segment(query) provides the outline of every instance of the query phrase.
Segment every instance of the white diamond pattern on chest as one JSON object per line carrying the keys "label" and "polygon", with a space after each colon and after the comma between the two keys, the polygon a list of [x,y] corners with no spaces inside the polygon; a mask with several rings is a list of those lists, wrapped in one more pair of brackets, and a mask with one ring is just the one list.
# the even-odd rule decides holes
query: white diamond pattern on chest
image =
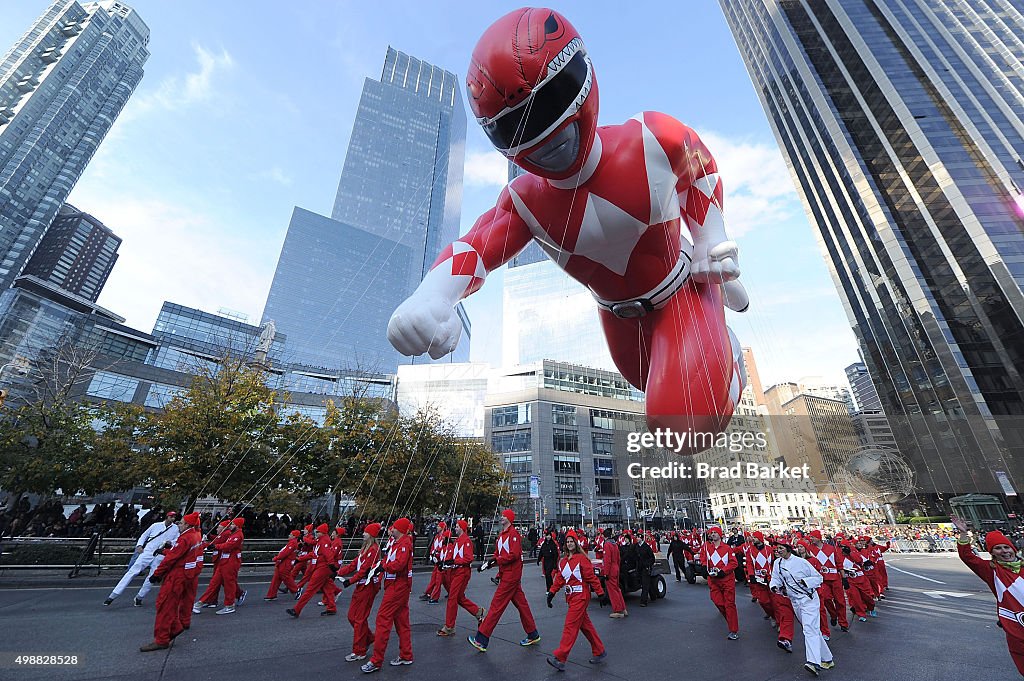
{"label": "white diamond pattern on chest", "polygon": [[499,552],[510,553],[510,543],[509,538],[505,537],[506,538],[499,538],[497,541],[497,551]]}
{"label": "white diamond pattern on chest", "polygon": [[573,250],[574,254],[586,257],[603,265],[621,276],[625,274],[629,260],[634,248],[649,225],[633,217],[610,201],[592,193],[588,197],[576,245]]}
{"label": "white diamond pattern on chest", "polygon": [[709,557],[710,561],[715,565],[724,565],[728,563],[728,559],[712,549],[709,553]]}
{"label": "white diamond pattern on chest", "polygon": [[397,558],[397,550],[393,549],[392,549],[388,551],[387,558],[387,562],[392,562],[396,560]]}
{"label": "white diamond pattern on chest", "polygon": [[463,558],[464,554],[464,549],[462,545],[456,544],[454,548],[453,555],[454,559],[459,559]]}
{"label": "white diamond pattern on chest", "polygon": [[768,556],[763,553],[757,553],[755,557],[755,564],[759,567],[765,567],[769,562]]}
{"label": "white diamond pattern on chest", "polygon": [[1002,580],[997,576],[994,580],[997,602],[1001,602],[1005,593],[1009,592],[1020,605],[1024,606],[1024,580],[1019,576],[1007,587]]}
{"label": "white diamond pattern on chest", "polygon": [[561,573],[564,580],[568,583],[573,577],[577,581],[582,582],[582,576],[579,565],[572,567],[567,563],[561,568]]}

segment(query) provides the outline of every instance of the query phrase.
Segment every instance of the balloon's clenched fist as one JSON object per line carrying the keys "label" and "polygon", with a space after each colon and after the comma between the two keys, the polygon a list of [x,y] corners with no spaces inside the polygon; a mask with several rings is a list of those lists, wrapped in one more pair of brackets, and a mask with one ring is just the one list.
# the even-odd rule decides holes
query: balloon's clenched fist
{"label": "balloon's clenched fist", "polygon": [[462,324],[452,305],[445,300],[435,297],[413,295],[401,304],[392,315],[388,325],[387,336],[392,345],[401,353],[408,356],[417,356],[427,352],[434,359],[439,359],[455,349],[461,336]]}

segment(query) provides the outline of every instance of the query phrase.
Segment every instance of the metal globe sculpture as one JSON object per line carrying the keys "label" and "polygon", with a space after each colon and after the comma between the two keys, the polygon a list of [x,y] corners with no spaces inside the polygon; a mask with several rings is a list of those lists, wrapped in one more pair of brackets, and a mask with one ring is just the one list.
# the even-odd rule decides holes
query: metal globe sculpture
{"label": "metal globe sculpture", "polygon": [[892,448],[868,446],[860,448],[851,455],[845,466],[845,474],[856,491],[871,497],[883,503],[893,503],[906,497],[914,490],[914,474],[912,469],[898,451]]}

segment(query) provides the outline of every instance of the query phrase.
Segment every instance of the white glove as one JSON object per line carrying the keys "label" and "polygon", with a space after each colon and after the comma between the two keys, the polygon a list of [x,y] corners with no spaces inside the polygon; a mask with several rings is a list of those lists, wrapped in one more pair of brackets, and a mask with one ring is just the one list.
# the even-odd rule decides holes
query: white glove
{"label": "white glove", "polygon": [[692,271],[691,275],[694,281],[704,283],[724,283],[738,278],[740,274],[738,262],[738,245],[732,241],[723,241],[715,245],[703,244],[699,240],[694,246]]}
{"label": "white glove", "polygon": [[417,356],[427,352],[434,359],[439,359],[455,349],[461,336],[462,323],[451,304],[442,298],[418,293],[414,293],[395,310],[389,322],[387,332],[388,339],[396,350],[407,356]]}

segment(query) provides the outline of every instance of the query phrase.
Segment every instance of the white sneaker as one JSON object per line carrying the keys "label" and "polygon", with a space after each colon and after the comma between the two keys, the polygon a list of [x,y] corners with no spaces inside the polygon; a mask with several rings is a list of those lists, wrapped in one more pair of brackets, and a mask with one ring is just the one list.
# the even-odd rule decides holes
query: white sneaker
{"label": "white sneaker", "polygon": [[218,610],[214,614],[221,615],[231,614],[235,612],[235,606],[226,606]]}
{"label": "white sneaker", "polygon": [[192,610],[193,614],[197,615],[201,613],[202,605],[200,602],[196,602],[193,606]]}
{"label": "white sneaker", "polygon": [[247,594],[247,590],[243,590],[239,596],[237,602],[238,606],[244,604]]}
{"label": "white sneaker", "polygon": [[390,661],[389,664],[392,666],[410,665],[413,664],[413,660],[406,659],[399,657]]}
{"label": "white sneaker", "polygon": [[354,653],[349,653],[345,658],[346,662],[350,662],[362,660],[366,658],[366,655],[358,655]]}

